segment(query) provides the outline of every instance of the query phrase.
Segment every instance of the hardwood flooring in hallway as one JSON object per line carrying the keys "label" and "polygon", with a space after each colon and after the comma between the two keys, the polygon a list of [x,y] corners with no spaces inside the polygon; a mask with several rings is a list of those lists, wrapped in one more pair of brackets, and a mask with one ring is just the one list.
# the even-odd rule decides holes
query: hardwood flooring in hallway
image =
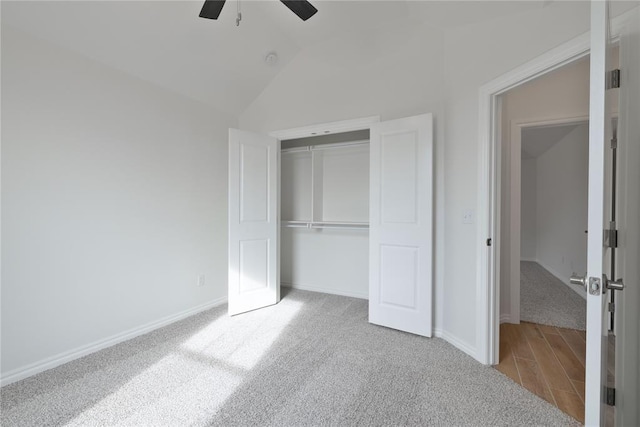
{"label": "hardwood flooring in hallway", "polygon": [[523,322],[518,325],[505,323],[500,326],[500,363],[495,367],[516,382],[584,424],[584,405],[586,338],[585,332],[531,323]]}

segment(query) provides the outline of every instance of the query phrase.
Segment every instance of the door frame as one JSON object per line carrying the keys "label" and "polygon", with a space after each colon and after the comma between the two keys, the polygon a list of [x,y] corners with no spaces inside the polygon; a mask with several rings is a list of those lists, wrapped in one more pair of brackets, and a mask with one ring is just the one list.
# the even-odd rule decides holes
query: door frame
{"label": "door frame", "polygon": [[[521,205],[522,195],[520,190],[521,186],[522,172],[521,154],[522,146],[522,131],[526,128],[589,123],[589,115],[580,116],[562,116],[543,119],[512,119],[510,125],[510,180],[513,185],[510,189],[509,232],[509,246],[510,258],[509,262],[510,302],[510,310],[508,319],[501,317],[501,321],[506,320],[510,323],[520,323],[520,273],[521,251]],[[575,292],[586,299],[586,294]]]}
{"label": "door frame", "polygon": [[[500,292],[499,288],[500,256],[500,202],[501,182],[500,119],[501,113],[500,96],[509,90],[564,66],[589,54],[590,50],[590,31],[589,31],[492,80],[479,88],[478,173],[478,192],[477,209],[478,215],[476,280],[477,284],[476,299],[476,359],[485,365],[496,365],[499,361]],[[612,20],[611,32],[614,41],[618,41],[623,27],[632,15],[633,9]],[[486,245],[489,238],[492,245]]]}
{"label": "door frame", "polygon": [[[481,87],[479,97],[479,155],[478,196],[477,265],[477,319],[476,323],[477,349],[476,358],[484,364],[491,365],[497,364],[499,360],[500,293],[499,278],[500,267],[501,175],[500,121],[501,115],[500,96],[509,90],[564,66],[589,54],[590,42],[590,34],[586,33],[499,77]],[[487,247],[486,239],[491,239],[492,245]]]}

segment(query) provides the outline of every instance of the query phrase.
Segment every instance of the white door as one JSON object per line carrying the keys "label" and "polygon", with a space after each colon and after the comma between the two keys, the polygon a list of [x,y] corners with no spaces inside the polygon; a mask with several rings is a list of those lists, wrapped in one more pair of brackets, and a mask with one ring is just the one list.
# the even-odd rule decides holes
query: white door
{"label": "white door", "polygon": [[585,409],[585,425],[604,425],[607,376],[608,312],[608,296],[606,280],[604,276],[607,272],[606,268],[603,230],[605,226],[605,185],[606,159],[605,152],[608,148],[612,139],[611,124],[612,115],[610,102],[611,92],[607,90],[607,78],[609,70],[610,42],[608,1],[593,1],[591,5],[591,40],[589,154],[587,272],[585,280],[587,289],[587,339]]}
{"label": "white door", "polygon": [[229,241],[228,302],[229,315],[233,315],[275,304],[280,300],[278,251],[278,184],[278,141],[272,137],[234,129],[229,130]]}
{"label": "white door", "polygon": [[616,379],[616,406],[615,421],[617,426],[640,426],[640,335],[638,331],[640,324],[640,230],[640,147],[640,85],[640,8],[636,8],[622,31],[620,42],[620,67],[621,71],[620,108],[618,135],[620,194],[618,223],[619,231],[620,272],[625,284],[625,289],[616,295],[616,360],[615,365]]}
{"label": "white door", "polygon": [[418,116],[378,123],[371,126],[370,141],[370,219],[369,322],[376,324],[429,337],[432,333],[432,272],[433,144],[432,114]]}

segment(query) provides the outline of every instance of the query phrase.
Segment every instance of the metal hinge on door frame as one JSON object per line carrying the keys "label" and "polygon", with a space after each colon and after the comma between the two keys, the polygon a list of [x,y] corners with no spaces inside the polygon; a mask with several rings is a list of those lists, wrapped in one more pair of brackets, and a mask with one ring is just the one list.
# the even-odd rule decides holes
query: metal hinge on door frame
{"label": "metal hinge on door frame", "polygon": [[606,387],[606,404],[610,406],[615,406],[615,388],[611,387]]}
{"label": "metal hinge on door frame", "polygon": [[618,230],[615,229],[615,224],[609,229],[605,229],[604,232],[604,247],[609,248],[617,248],[618,246]]}
{"label": "metal hinge on door frame", "polygon": [[621,88],[620,87],[620,69],[616,69],[609,71],[607,74],[607,89]]}

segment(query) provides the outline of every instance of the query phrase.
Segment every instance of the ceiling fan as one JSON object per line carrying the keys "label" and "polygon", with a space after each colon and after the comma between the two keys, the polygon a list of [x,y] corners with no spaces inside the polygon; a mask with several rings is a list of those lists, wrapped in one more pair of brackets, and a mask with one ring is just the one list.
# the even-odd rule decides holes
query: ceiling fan
{"label": "ceiling fan", "polygon": [[[317,12],[317,9],[306,0],[281,0],[281,2],[287,6],[290,10],[304,21],[308,20],[312,16]],[[225,0],[206,0],[198,17],[217,20],[225,3]]]}

